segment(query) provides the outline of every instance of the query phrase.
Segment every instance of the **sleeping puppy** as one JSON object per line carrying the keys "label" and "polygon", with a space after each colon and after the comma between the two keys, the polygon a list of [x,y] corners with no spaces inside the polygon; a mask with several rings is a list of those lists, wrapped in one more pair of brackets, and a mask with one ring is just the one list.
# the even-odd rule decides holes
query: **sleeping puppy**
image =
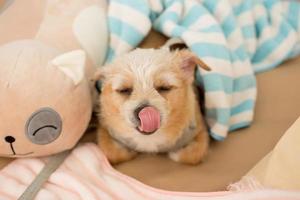
{"label": "sleeping puppy", "polygon": [[206,127],[203,118],[202,118],[193,83],[195,69],[197,65],[209,71],[209,67],[188,50],[179,50],[171,51],[168,49],[137,49],[127,54],[119,57],[110,64],[101,68],[95,75],[95,80],[101,80],[102,84],[101,93],[99,97],[99,103],[100,111],[99,115],[98,142],[99,146],[111,163],[117,163],[129,160],[135,157],[138,152],[145,152],[152,153],[167,152],[170,158],[175,161],[188,164],[196,164],[200,162],[207,152],[209,139]]}

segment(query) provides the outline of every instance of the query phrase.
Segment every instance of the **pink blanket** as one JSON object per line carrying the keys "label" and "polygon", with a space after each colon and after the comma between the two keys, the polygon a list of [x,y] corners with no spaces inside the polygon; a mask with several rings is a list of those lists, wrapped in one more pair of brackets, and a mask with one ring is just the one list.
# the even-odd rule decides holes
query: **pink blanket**
{"label": "pink blanket", "polygon": [[[241,200],[250,200],[256,199],[263,200],[268,199],[277,200],[281,199],[288,200],[300,200],[300,192],[272,190],[273,189],[249,189],[245,188],[241,191],[236,192],[232,191],[228,191],[205,193],[197,193],[173,192],[156,189],[143,184],[127,176],[120,173],[112,168],[101,151],[93,144],[85,144],[78,147],[71,153],[60,167],[52,174],[47,182],[37,195],[36,199],[41,200],[53,200],[57,199],[72,200],[82,199],[86,200],[113,199],[121,199],[140,200],[144,199],[159,200],[191,200],[195,199],[200,200],[204,199],[213,200]],[[35,159],[26,158],[24,159],[17,159],[0,171],[0,200],[13,199],[17,199],[32,181],[45,164],[44,160],[35,158]]]}

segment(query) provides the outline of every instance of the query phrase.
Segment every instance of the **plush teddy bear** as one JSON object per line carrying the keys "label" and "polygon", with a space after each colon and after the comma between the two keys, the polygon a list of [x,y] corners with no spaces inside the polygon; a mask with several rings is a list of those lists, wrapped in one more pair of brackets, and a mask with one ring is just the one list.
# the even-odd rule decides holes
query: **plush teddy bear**
{"label": "plush teddy bear", "polygon": [[106,0],[38,0],[16,1],[6,0],[0,9],[0,156],[16,157],[31,156],[41,156],[53,154],[73,147],[78,141],[88,126],[92,112],[93,102],[92,82],[90,80],[95,69],[103,63],[106,54],[107,44]]}

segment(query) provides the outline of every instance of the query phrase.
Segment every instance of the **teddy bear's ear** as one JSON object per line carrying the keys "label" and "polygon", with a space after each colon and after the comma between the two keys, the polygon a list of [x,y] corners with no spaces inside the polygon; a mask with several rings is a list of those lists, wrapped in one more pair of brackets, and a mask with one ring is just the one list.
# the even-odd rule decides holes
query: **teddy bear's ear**
{"label": "teddy bear's ear", "polygon": [[58,56],[54,58],[51,62],[51,63],[64,73],[67,76],[72,79],[75,85],[79,84],[83,79],[84,77],[85,69],[86,55],[84,51],[80,50],[73,50],[75,51],[68,52]]}

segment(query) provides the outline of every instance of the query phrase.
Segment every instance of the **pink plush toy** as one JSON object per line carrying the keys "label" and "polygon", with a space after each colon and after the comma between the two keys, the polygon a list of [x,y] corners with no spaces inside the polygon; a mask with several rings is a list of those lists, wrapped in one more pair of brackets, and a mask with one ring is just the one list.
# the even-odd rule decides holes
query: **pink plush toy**
{"label": "pink plush toy", "polygon": [[106,0],[27,0],[25,1],[4,1],[4,6],[0,7],[0,156],[10,157],[41,156],[53,154],[73,147],[78,141],[86,129],[90,120],[93,105],[91,77],[96,67],[101,65],[105,57],[107,45],[107,30],[105,4]]}

